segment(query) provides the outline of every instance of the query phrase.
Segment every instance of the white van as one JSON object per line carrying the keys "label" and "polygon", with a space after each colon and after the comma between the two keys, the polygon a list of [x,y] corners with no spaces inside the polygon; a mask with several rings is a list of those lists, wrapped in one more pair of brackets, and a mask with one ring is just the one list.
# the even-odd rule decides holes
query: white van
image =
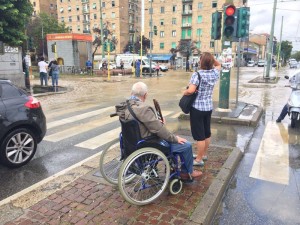
{"label": "white van", "polygon": [[[141,56],[137,54],[118,54],[116,57],[116,62],[117,68],[120,68],[121,64],[120,66],[121,59],[123,61],[125,69],[132,68],[133,62],[135,62],[137,60],[141,60]],[[150,69],[150,63],[149,59],[145,56],[142,56],[142,72],[150,72],[149,67]],[[152,72],[155,72],[155,63],[153,63],[152,66]]]}

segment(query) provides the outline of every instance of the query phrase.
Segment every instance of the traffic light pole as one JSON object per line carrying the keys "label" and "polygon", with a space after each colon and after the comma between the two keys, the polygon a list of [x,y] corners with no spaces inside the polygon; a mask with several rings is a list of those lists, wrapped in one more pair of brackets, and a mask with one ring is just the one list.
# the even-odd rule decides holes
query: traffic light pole
{"label": "traffic light pole", "polygon": [[152,24],[153,22],[152,17],[153,11],[152,4],[152,0],[151,0],[150,5],[150,76],[152,76],[152,46],[153,30],[153,24]]}
{"label": "traffic light pole", "polygon": [[102,0],[99,0],[100,8],[100,19],[101,35],[101,45],[102,49],[101,47],[102,56],[102,60],[103,60],[105,56],[104,53],[104,45],[103,41],[104,43],[103,29],[103,25],[102,10]]}

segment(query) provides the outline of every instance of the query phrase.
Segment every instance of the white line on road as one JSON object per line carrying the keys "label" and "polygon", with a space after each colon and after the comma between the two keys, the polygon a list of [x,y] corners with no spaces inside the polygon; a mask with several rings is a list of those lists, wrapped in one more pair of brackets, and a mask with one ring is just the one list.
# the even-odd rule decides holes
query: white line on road
{"label": "white line on road", "polygon": [[81,120],[94,116],[99,115],[99,114],[109,110],[111,110],[111,112],[114,112],[114,107],[112,106],[110,107],[108,107],[93,111],[85,113],[71,117],[60,120],[54,121],[47,124],[47,127],[48,129],[63,125],[77,121]]}
{"label": "white line on road", "polygon": [[289,158],[288,139],[288,135],[287,124],[278,123],[272,122],[268,122],[255,159],[250,175],[250,177],[268,181],[287,185],[289,182]]}

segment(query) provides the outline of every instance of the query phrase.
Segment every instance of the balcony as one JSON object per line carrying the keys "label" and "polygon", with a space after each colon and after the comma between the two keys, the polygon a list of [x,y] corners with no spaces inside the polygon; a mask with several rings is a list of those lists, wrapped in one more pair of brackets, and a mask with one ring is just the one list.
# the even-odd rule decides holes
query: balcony
{"label": "balcony", "polygon": [[182,23],[182,28],[191,28],[192,26],[192,24],[190,23],[184,23],[183,25]]}
{"label": "balcony", "polygon": [[84,33],[90,34],[91,32],[91,30],[84,29],[83,32]]}
{"label": "balcony", "polygon": [[184,16],[187,15],[191,15],[192,14],[192,10],[186,10],[182,12],[183,17]]}
{"label": "balcony", "polygon": [[81,3],[88,3],[90,1],[88,0],[81,0]]}
{"label": "balcony", "polygon": [[90,21],[88,20],[83,20],[83,24],[90,24]]}
{"label": "balcony", "polygon": [[193,0],[182,0],[183,3],[189,3],[193,2]]}
{"label": "balcony", "polygon": [[82,10],[83,14],[89,14],[90,10],[86,8],[87,9],[84,9]]}

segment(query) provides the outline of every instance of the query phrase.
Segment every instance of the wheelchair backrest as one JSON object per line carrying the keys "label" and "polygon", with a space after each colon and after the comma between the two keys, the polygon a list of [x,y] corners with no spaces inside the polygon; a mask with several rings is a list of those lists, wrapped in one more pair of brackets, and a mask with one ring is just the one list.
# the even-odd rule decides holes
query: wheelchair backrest
{"label": "wheelchair backrest", "polygon": [[124,151],[125,157],[129,156],[132,153],[137,149],[137,143],[142,139],[141,137],[139,125],[137,121],[133,119],[132,120],[120,121],[121,122],[122,138]]}

